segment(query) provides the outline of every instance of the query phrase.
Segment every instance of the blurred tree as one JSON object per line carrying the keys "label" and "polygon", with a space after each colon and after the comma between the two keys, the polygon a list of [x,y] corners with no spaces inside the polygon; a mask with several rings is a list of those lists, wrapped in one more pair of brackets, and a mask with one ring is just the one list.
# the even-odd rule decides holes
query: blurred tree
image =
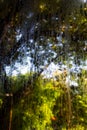
{"label": "blurred tree", "polygon": [[[44,61],[47,56],[49,56],[48,61],[52,61],[56,59],[61,52],[61,51],[57,54],[58,46],[53,43],[57,42],[56,36],[62,33],[63,33],[62,37],[66,35],[64,33],[69,32],[72,38],[75,35],[79,33],[84,36],[85,37],[86,32],[85,25],[86,27],[85,15],[84,18],[85,23],[82,21],[83,17],[81,13],[80,12],[81,1],[77,0],[72,1],[72,0],[67,1],[63,0],[57,0],[53,1],[47,0],[41,0],[37,1],[33,0],[32,2],[29,0],[17,0],[13,1],[9,0],[10,1],[2,0],[4,1],[0,1],[0,62],[0,71],[1,79],[3,78],[3,82],[4,80],[4,76],[6,76],[4,66],[8,64],[8,65],[11,64],[12,57],[15,57],[12,59],[17,59],[18,55],[21,52],[17,52],[17,49],[21,44],[26,43],[30,48],[31,57],[33,57],[33,64],[37,67],[39,68],[40,64],[43,65]],[[81,16],[81,20],[77,18],[77,20],[75,20],[75,15],[74,15],[77,11],[77,17]],[[29,43],[29,38],[33,38],[34,42],[35,43]],[[42,58],[40,55],[41,46],[43,51]],[[21,33],[21,37],[18,41],[16,36],[20,35]],[[86,11],[86,6],[85,8],[81,9]],[[33,48],[36,51],[32,52]],[[57,56],[55,56],[54,52],[55,54],[56,52]],[[50,52],[47,51],[50,49]],[[47,55],[45,57],[44,53],[45,54]],[[80,33],[79,31],[81,28]],[[61,40],[64,41],[64,39]],[[49,46],[52,45],[52,47]],[[3,76],[2,75],[3,72]]]}
{"label": "blurred tree", "polygon": [[[70,31],[73,36],[77,37],[77,32],[83,36],[83,32],[85,32],[84,37],[86,33],[86,28],[85,30],[87,20],[85,19],[86,15],[86,8],[82,8],[80,11],[80,4],[81,4],[79,0],[53,0],[55,1],[49,0],[33,0],[32,2],[29,0],[16,0],[12,1],[12,0],[7,1],[5,0],[1,0],[0,3],[0,81],[0,85],[4,86],[4,90],[6,93],[11,91],[9,91],[10,86],[7,79],[5,71],[5,65],[10,65],[13,61],[11,60],[17,59],[19,53],[21,53],[20,51],[16,53],[21,44],[26,44],[29,48],[28,47],[29,51],[33,63],[40,73],[44,70],[41,66],[42,64],[42,67],[48,65],[49,65],[50,62],[54,61],[54,60],[58,62],[58,56],[65,55],[65,54],[66,53],[61,51],[61,47],[58,47],[58,39],[59,41],[64,43],[65,37],[64,33],[68,31]],[[4,121],[1,121],[0,125],[1,124],[5,123],[4,117],[8,114],[9,109],[11,105],[10,102],[10,98],[6,98],[7,100],[4,105],[4,109],[1,115]],[[16,102],[19,97],[19,91],[22,92],[25,90],[21,88],[21,91],[20,91],[21,85],[20,86],[18,81],[17,88],[15,89],[19,90],[16,96]],[[18,34],[22,34],[20,39],[18,41],[17,38]],[[3,127],[0,129],[6,130],[7,126]],[[60,36],[62,35],[61,41],[58,37]],[[28,38],[32,38],[34,42],[30,41],[31,39]],[[71,29],[69,25],[71,25],[73,29]],[[7,105],[7,109],[6,111],[5,105]],[[19,114],[20,113],[20,109],[18,109]],[[66,48],[65,44],[63,48]],[[52,118],[53,121],[56,118]],[[83,13],[84,11],[84,17],[83,15],[82,11]],[[36,97],[35,98],[37,97],[37,93],[35,92],[36,93]],[[47,95],[51,97],[48,93]],[[75,17],[75,13],[77,14]],[[75,22],[75,18],[77,19]],[[46,63],[45,61],[47,61],[47,64]],[[39,93],[40,95],[40,90]],[[9,120],[8,118],[7,121]],[[8,125],[8,121],[7,124]]]}
{"label": "blurred tree", "polygon": [[[27,0],[23,1],[25,0],[13,0],[15,1],[10,0],[6,1],[7,0],[4,0],[0,1],[0,82],[3,82],[4,87],[8,85],[4,85],[5,82],[6,84],[5,78],[6,80],[6,75],[5,70],[4,68],[5,64],[10,64],[11,60],[11,58],[16,51],[19,46],[23,41],[23,37],[19,40],[17,42],[16,34],[17,36],[17,29],[20,29],[20,26],[22,26],[23,18],[26,17],[27,10],[29,12],[31,9],[33,1],[32,2]],[[28,10],[27,5],[27,3],[29,8]]]}

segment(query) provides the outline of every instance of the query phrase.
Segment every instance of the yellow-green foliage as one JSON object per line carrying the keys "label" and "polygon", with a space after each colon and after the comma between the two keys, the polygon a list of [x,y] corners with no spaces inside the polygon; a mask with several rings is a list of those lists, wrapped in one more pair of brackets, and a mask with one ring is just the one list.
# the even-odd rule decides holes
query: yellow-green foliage
{"label": "yellow-green foliage", "polygon": [[[37,130],[45,130],[46,127],[48,130],[52,130],[51,122],[51,118],[54,116],[53,112],[53,108],[56,102],[56,99],[60,97],[61,93],[60,88],[56,87],[56,90],[55,87],[54,88],[53,83],[49,81],[45,81],[40,77],[36,79],[34,80],[36,81],[34,81],[32,86],[34,87],[30,90],[30,89],[25,92],[19,103],[19,105],[15,106],[13,112],[13,124],[14,128],[13,129],[17,128],[15,129],[18,130],[16,129],[20,130],[21,129],[26,130],[26,129],[30,130],[34,128]],[[15,117],[16,118],[18,119],[16,119],[17,123],[18,126],[16,127],[16,126],[14,126],[16,122],[14,122]],[[21,127],[20,129],[20,125],[21,123]],[[28,86],[29,88],[29,85]]]}
{"label": "yellow-green foliage", "polygon": [[[80,76],[79,87],[74,89],[67,88],[67,87],[64,82],[65,81],[54,81],[51,79],[43,79],[42,77],[32,78],[32,75],[26,74],[28,75],[20,75],[20,76],[16,78],[17,77],[12,78],[13,88],[14,88],[13,91],[15,93],[20,91],[24,86],[26,84],[25,88],[22,93],[20,99],[14,104],[13,109],[12,129],[13,130],[38,130],[53,130],[55,125],[57,129],[66,129],[68,125],[68,122],[69,114],[71,114],[70,117],[70,124],[73,129],[75,126],[76,130],[79,123],[82,125],[78,127],[85,128],[86,128],[87,120],[87,90],[83,87],[86,87],[86,83],[84,81],[86,77],[84,73],[84,79],[83,77],[83,73],[82,76],[81,78]],[[29,80],[32,80],[31,85],[29,81]],[[85,89],[85,94],[84,92]]]}
{"label": "yellow-green foliage", "polygon": [[9,82],[11,82],[11,88],[10,88],[13,93],[14,93],[19,90],[26,86],[28,81],[29,81],[29,77],[32,76],[28,73],[25,75],[20,75],[7,78],[9,79]]}
{"label": "yellow-green foliage", "polygon": [[1,108],[3,101],[0,97],[0,108]]}

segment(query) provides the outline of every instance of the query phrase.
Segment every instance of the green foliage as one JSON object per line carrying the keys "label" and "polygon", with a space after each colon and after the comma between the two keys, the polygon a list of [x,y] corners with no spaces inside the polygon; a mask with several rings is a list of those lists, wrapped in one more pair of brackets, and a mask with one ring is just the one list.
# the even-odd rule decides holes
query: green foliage
{"label": "green foliage", "polygon": [[86,39],[87,39],[87,30],[86,32],[87,28],[87,19],[85,14],[84,13],[84,8],[86,9],[87,9],[87,7],[85,8],[85,7],[82,9],[83,11],[83,13],[80,13],[80,11],[76,11],[71,14],[68,18],[69,23],[70,25],[69,30],[69,34],[70,32],[71,36],[76,37],[78,40],[79,38],[80,36],[80,40],[83,39],[81,40]]}
{"label": "green foliage", "polygon": [[81,128],[83,129],[84,127],[84,130],[87,126],[86,127],[87,121],[87,84],[86,75],[87,75],[85,70],[82,70],[82,73],[80,77],[79,78],[79,82],[78,80],[79,85],[78,89],[73,90],[72,101],[72,106],[73,104],[72,108],[73,114],[72,121],[72,125],[80,124],[81,126],[78,127],[84,126]]}
{"label": "green foliage", "polygon": [[[17,127],[16,130],[19,129],[17,130],[24,129],[22,130],[30,129],[30,130],[35,128],[37,130],[44,130],[46,128],[49,130],[51,130],[52,129],[51,122],[52,124],[51,119],[54,115],[53,112],[53,108],[56,102],[56,99],[60,97],[61,93],[60,88],[56,88],[55,90],[52,82],[44,82],[44,80],[40,77],[41,78],[37,78],[33,83],[33,87],[30,91],[30,89],[25,92],[19,103],[20,104],[16,104],[18,105],[14,107],[13,112],[13,129],[15,129],[15,124],[17,123]],[[17,120],[15,119],[16,117],[17,119]],[[19,126],[22,125],[21,127]],[[30,87],[29,85],[28,87]],[[16,120],[17,122],[15,122]]]}
{"label": "green foliage", "polygon": [[21,74],[17,76],[8,77],[8,83],[10,84],[10,88],[11,92],[15,93],[16,92],[19,90],[24,88],[27,87],[27,84],[29,80],[32,80],[28,78],[31,78],[30,74],[27,73],[26,75],[21,75]]}
{"label": "green foliage", "polygon": [[[69,121],[69,116],[70,118],[70,123],[71,127],[80,128],[86,128],[87,120],[87,93],[86,84],[87,86],[86,77],[86,71],[84,70],[82,70],[82,74],[80,78],[79,85],[79,87],[75,89],[76,88],[72,89],[68,88],[64,81],[62,80],[45,79],[44,80],[42,76],[33,78],[32,74],[21,75],[16,77],[9,77],[9,81],[11,84],[11,88],[13,93],[13,113],[12,126],[12,130],[37,130],[43,130],[47,129],[48,130],[52,130],[56,128],[61,129],[66,129],[68,125]],[[2,105],[3,101],[4,100],[0,99],[0,108]],[[17,92],[17,97],[14,97],[16,94]],[[21,95],[20,93],[21,91]]]}
{"label": "green foliage", "polygon": [[0,97],[0,108],[1,108],[3,101],[2,97],[1,99]]}
{"label": "green foliage", "polygon": [[[38,78],[33,79],[32,86],[29,84],[27,84],[27,88],[24,91],[21,98],[20,99],[15,105],[14,103],[13,112],[13,116],[12,129],[25,130],[29,129],[30,130],[36,129],[37,130],[42,130],[46,129],[49,130],[53,130],[54,126],[57,128],[65,128],[67,127],[68,115],[69,113],[70,115],[69,107],[68,109],[70,101],[72,101],[71,104],[71,122],[72,126],[76,128],[79,122],[82,125],[78,127],[85,128],[86,126],[87,120],[86,122],[87,116],[87,96],[85,92],[83,96],[83,90],[82,88],[84,88],[85,82],[83,84],[83,80],[82,83],[83,87],[81,86],[81,89],[77,89],[78,93],[75,93],[76,90],[72,89],[69,90],[63,81],[54,81],[50,79],[50,80],[45,79],[45,81],[42,77],[38,77]],[[28,82],[29,77],[31,77],[28,73],[27,75],[23,75],[19,76],[22,78],[16,78],[15,76],[14,84],[18,89],[18,84],[20,84],[19,86],[21,89],[23,84],[22,80],[26,81],[27,80]],[[70,98],[72,99],[68,99],[68,90],[71,95]],[[14,91],[17,92],[17,91],[18,90]]]}
{"label": "green foliage", "polygon": [[[48,130],[52,130],[56,128],[59,129],[62,127],[66,128],[68,125],[68,120],[69,116],[67,115],[71,114],[70,121],[70,122],[72,126],[76,126],[76,129],[81,129],[86,128],[87,120],[87,80],[86,75],[87,75],[86,71],[82,70],[82,75],[78,80],[79,84],[79,88],[69,89],[64,82],[62,78],[61,81],[44,80],[41,76],[35,79],[30,75],[28,74],[24,75],[20,75],[16,77],[8,77],[8,82],[10,90],[15,96],[17,92],[17,96],[16,99],[13,97],[14,100],[13,111],[12,130],[43,130],[47,129]],[[43,14],[41,15],[45,16],[45,12],[50,17],[48,21],[48,19],[44,19],[39,23],[42,24],[42,31],[50,31],[54,30],[56,33],[60,33],[61,31],[66,33],[67,28],[72,38],[80,39],[87,39],[87,21],[86,14],[87,8],[82,9],[83,14],[82,12],[81,14],[79,10],[72,10],[75,8],[71,8],[74,2],[74,6],[76,0],[71,4],[71,0],[66,0],[68,1],[62,0],[62,2],[58,0],[51,1],[47,0],[41,0],[35,3],[37,12],[35,13]],[[15,10],[17,0],[14,1],[14,2],[4,0],[0,1],[1,6],[0,7],[1,10],[0,15],[1,19],[7,19],[4,21],[8,21],[5,25],[3,31],[6,27],[6,30],[1,32],[3,32],[2,44],[4,48],[0,49],[3,50],[2,57],[2,59],[13,49],[16,44],[16,38],[17,32],[15,31],[19,24],[21,26],[20,22],[21,20],[21,13],[18,12],[18,10]],[[55,38],[50,36],[48,40],[49,40],[49,42],[45,40],[45,42],[43,41],[37,43],[43,46],[40,46],[45,49],[47,48],[45,55],[48,54],[49,47],[46,45],[52,43],[52,49],[50,49],[50,50],[58,53],[58,49],[56,44],[55,43]],[[52,16],[53,15],[54,17],[57,12],[58,10],[58,21],[54,22],[56,21],[51,22]],[[0,108],[1,108],[4,100],[0,97]],[[23,13],[23,18],[27,17],[27,15]],[[28,22],[25,18],[24,22],[28,25]],[[76,76],[72,75],[72,80],[74,80]],[[52,51],[48,57],[52,57]],[[18,55],[15,54],[14,59],[16,59]],[[10,17],[9,20],[7,18],[10,13]],[[37,67],[37,62],[36,59],[34,65],[36,64]],[[63,38],[62,43],[65,42]],[[41,63],[39,59],[39,63],[41,66]],[[76,9],[77,5],[77,3],[75,7]],[[61,22],[61,26],[60,28],[60,24]],[[43,62],[46,60],[45,58]],[[65,63],[66,65],[66,61],[64,61]],[[77,124],[81,124],[81,126],[79,125]],[[71,108],[69,111],[70,106]],[[5,10],[2,9],[5,8]],[[24,8],[22,11],[23,12]],[[71,102],[71,106],[70,105]]]}

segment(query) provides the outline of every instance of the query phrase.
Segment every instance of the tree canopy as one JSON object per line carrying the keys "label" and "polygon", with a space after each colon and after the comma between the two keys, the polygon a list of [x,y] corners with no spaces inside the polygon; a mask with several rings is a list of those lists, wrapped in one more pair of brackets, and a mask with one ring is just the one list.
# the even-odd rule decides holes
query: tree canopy
{"label": "tree canopy", "polygon": [[[49,130],[64,129],[68,129],[73,127],[81,129],[86,129],[87,119],[87,109],[86,93],[84,93],[84,88],[87,92],[87,79],[86,77],[87,73],[83,66],[86,66],[87,50],[87,2],[84,3],[82,0],[32,0],[7,0],[0,0],[0,124],[5,124],[4,126],[0,125],[0,129],[6,130],[7,128],[10,130],[18,129],[24,130],[28,129],[33,130],[45,130],[45,129]],[[14,76],[12,74],[13,70],[17,70],[19,64],[21,71],[23,66],[27,68],[31,70],[23,76],[19,71],[18,75]],[[51,70],[49,77],[47,76],[49,69],[53,67],[52,64],[56,64],[56,68],[54,72]],[[11,67],[9,74],[6,71],[6,67]],[[72,68],[74,64],[74,69]]]}

